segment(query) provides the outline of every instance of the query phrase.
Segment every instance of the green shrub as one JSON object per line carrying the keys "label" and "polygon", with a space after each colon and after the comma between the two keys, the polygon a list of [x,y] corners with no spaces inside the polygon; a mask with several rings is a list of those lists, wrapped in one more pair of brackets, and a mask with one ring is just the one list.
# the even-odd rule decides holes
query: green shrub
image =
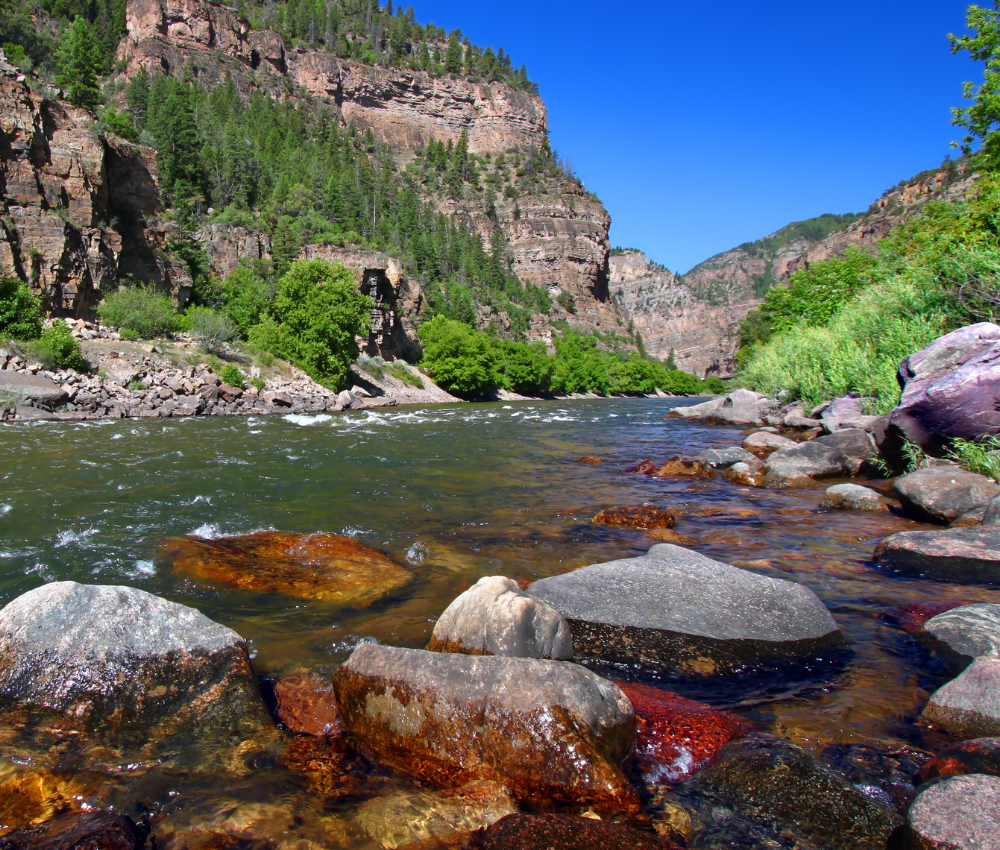
{"label": "green shrub", "polygon": [[246,376],[235,364],[227,363],[222,369],[219,377],[225,384],[242,389],[246,389]]}
{"label": "green shrub", "polygon": [[494,391],[500,386],[500,377],[497,370],[497,358],[492,344],[487,336],[457,321],[438,316],[421,326],[419,333],[424,352],[423,366],[434,381],[448,391],[461,396],[481,396]]}
{"label": "green shrub", "polygon": [[153,339],[170,335],[179,328],[179,320],[172,298],[155,290],[151,286],[140,284],[131,284],[107,295],[98,307],[98,317],[101,322],[122,332],[124,339],[126,333],[140,339]]}
{"label": "green shrub", "polygon": [[726,393],[726,387],[723,381],[718,376],[710,376],[703,380],[704,389],[709,393],[716,395],[721,395]]}
{"label": "green shrub", "polygon": [[28,340],[37,339],[41,333],[43,316],[40,299],[19,279],[12,275],[2,275],[0,279],[0,337],[12,338],[16,340]]}
{"label": "green shrub", "polygon": [[953,446],[949,452],[949,456],[964,469],[1000,481],[1000,438],[992,436],[978,441],[967,441],[957,437],[953,442]]}
{"label": "green shrub", "polygon": [[551,390],[555,361],[542,342],[525,343],[513,341],[501,341],[497,347],[499,359],[499,367],[505,388],[514,392],[529,395],[545,394]]}
{"label": "green shrub", "polygon": [[72,369],[85,372],[89,367],[80,352],[78,342],[64,322],[58,321],[42,331],[39,339],[29,342],[27,348],[30,356],[49,370],[64,369]]}
{"label": "green shrub", "polygon": [[217,354],[224,350],[226,346],[239,338],[239,330],[235,322],[226,314],[214,309],[206,307],[194,307],[187,311],[188,330],[198,343],[202,350],[208,353]]}
{"label": "green shrub", "polygon": [[275,288],[256,267],[241,265],[230,274],[222,285],[223,310],[236,325],[244,337],[249,334],[250,329],[261,322],[274,300]]}
{"label": "green shrub", "polygon": [[255,377],[251,379],[248,382],[260,392],[264,390],[265,382],[263,378],[259,377]]}
{"label": "green shrub", "polygon": [[420,389],[424,388],[424,383],[421,377],[403,364],[397,361],[386,365],[385,369],[390,374],[405,385],[415,388]]}
{"label": "green shrub", "polygon": [[572,293],[563,291],[559,294],[556,300],[565,311],[572,314],[576,314],[577,308],[575,296]]}

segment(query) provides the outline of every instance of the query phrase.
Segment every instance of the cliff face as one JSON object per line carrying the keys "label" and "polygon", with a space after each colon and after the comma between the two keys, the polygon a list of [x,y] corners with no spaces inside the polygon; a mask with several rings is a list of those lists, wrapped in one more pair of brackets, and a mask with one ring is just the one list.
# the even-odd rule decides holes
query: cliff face
{"label": "cliff face", "polygon": [[169,290],[183,302],[192,284],[187,269],[165,256],[168,234],[159,223],[160,201],[156,180],[155,158],[151,151],[113,137],[101,138],[90,131],[90,114],[48,99],[32,89],[29,80],[5,63],[0,55],[0,269],[28,281],[42,296],[46,310],[58,315],[82,316],[91,313],[102,289],[114,288],[120,276],[131,274]]}
{"label": "cliff face", "polygon": [[679,368],[701,375],[734,373],[739,323],[758,305],[769,286],[786,284],[791,273],[821,260],[843,256],[849,247],[871,248],[899,224],[913,215],[932,199],[956,200],[965,197],[975,179],[960,163],[951,169],[924,174],[885,193],[867,212],[818,239],[809,236],[817,230],[807,222],[793,224],[765,238],[716,255],[680,277],[664,270],[636,251],[611,258],[610,291],[624,318],[638,330],[649,353],[665,359],[672,351]]}

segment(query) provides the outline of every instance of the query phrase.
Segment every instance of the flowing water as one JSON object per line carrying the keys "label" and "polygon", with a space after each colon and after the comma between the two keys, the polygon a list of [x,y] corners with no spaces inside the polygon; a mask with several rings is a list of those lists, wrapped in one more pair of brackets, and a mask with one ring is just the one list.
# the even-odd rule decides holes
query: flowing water
{"label": "flowing water", "polygon": [[[336,415],[6,425],[0,431],[0,605],[44,582],[58,580],[131,585],[197,608],[250,640],[257,673],[265,679],[307,669],[328,676],[362,638],[418,648],[426,644],[436,617],[457,594],[486,574],[531,580],[601,561],[641,554],[655,542],[642,533],[593,525],[589,519],[603,507],[649,501],[678,514],[676,531],[699,542],[695,549],[714,558],[809,586],[829,605],[849,644],[841,664],[795,683],[777,678],[744,691],[730,687],[689,693],[741,714],[759,727],[817,750],[831,744],[865,744],[884,750],[937,745],[913,724],[929,693],[946,679],[945,673],[899,625],[903,608],[951,599],[987,601],[990,591],[880,573],[869,561],[878,538],[920,525],[900,517],[819,510],[821,490],[781,492],[743,488],[721,480],[655,479],[624,472],[631,464],[740,443],[738,431],[664,418],[675,399],[498,403],[355,412]],[[217,823],[234,821],[326,846],[351,846],[349,805],[324,803],[312,788],[274,760],[243,758],[231,742],[219,742],[215,759],[159,752],[153,760],[64,739],[52,730],[0,730],[2,770],[27,765],[81,776],[96,801],[128,811],[175,812]],[[344,533],[378,549],[413,571],[416,579],[401,595],[363,611],[345,611],[302,599],[221,590],[179,578],[156,560],[154,550],[161,538],[192,534],[210,537],[260,530]],[[606,459],[600,466],[577,463],[584,454]]]}

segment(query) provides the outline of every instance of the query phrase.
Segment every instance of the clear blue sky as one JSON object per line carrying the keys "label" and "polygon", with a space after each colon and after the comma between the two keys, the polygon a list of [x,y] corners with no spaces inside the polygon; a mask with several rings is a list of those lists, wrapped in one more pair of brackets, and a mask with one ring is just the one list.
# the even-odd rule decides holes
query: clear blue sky
{"label": "clear blue sky", "polygon": [[715,253],[765,235],[790,222],[820,214],[862,211],[894,183],[941,162],[960,133],[951,126],[949,108],[960,103],[962,81],[979,78],[978,68],[965,57],[951,55],[945,34],[964,30],[965,0],[841,0],[823,3],[785,0],[631,3],[553,0],[413,0],[419,21],[462,30],[478,45],[504,46],[518,65],[525,62],[547,105],[553,146],[606,205],[613,218],[612,244],[641,249],[672,270],[684,271]]}

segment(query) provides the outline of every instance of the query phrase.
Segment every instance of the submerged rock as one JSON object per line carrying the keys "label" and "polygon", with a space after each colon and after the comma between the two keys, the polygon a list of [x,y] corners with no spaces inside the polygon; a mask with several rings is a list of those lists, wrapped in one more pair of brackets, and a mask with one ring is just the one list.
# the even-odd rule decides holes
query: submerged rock
{"label": "submerged rock", "polygon": [[349,731],[376,760],[398,772],[437,787],[456,787],[474,779],[501,782],[515,798],[540,806],[549,801],[586,804],[603,811],[638,811],[638,798],[619,768],[635,737],[635,716],[630,703],[618,687],[577,665],[558,661],[438,653],[361,643],[333,678],[340,713]]}
{"label": "submerged rock", "polygon": [[793,846],[833,848],[840,850],[884,850],[889,836],[901,823],[901,819],[887,807],[871,799],[842,776],[820,762],[802,748],[781,740],[745,739],[726,744],[720,751],[715,761],[692,781],[695,788],[713,792],[743,816],[766,824],[793,841]]}
{"label": "submerged rock", "polygon": [[340,733],[344,729],[339,719],[331,680],[308,674],[299,674],[283,678],[274,685],[275,714],[283,726],[292,732],[314,736],[324,737]]}
{"label": "submerged rock", "polygon": [[633,757],[643,780],[650,785],[679,782],[690,777],[705,765],[725,743],[752,733],[752,727],[740,718],[714,709],[709,706],[651,686],[614,680],[632,703],[636,714],[637,731]]}
{"label": "submerged rock", "polygon": [[626,472],[646,475],[651,476],[656,475],[658,468],[652,460],[646,459],[635,465],[626,469]]}
{"label": "submerged rock", "polygon": [[767,458],[765,486],[781,489],[808,486],[815,479],[832,477],[842,475],[849,470],[851,463],[850,458],[838,448],[826,446],[816,441],[811,441],[774,452]]}
{"label": "submerged rock", "polygon": [[957,677],[933,693],[921,716],[921,720],[928,725],[945,730],[958,737],[973,738],[1000,735],[1000,658],[993,656],[983,656],[978,658]]}
{"label": "submerged rock", "polygon": [[1000,776],[1000,737],[990,737],[970,740],[951,745],[937,755],[923,770],[923,779],[928,780],[943,777],[970,774],[984,774]]}
{"label": "submerged rock", "polygon": [[640,505],[612,507],[601,511],[593,519],[594,523],[616,527],[642,530],[660,528],[671,528],[675,523],[675,517],[670,513],[661,509],[650,503]]}
{"label": "submerged rock", "polygon": [[812,657],[841,643],[841,636],[828,610],[812,591],[792,582],[767,577],[725,564],[678,546],[662,543],[651,548],[647,555],[594,565],[533,583],[527,593],[549,603],[569,621],[577,655],[697,676],[731,673],[757,664]]}
{"label": "submerged rock", "polygon": [[262,593],[279,593],[354,608],[365,607],[408,586],[414,575],[383,554],[349,537],[323,533],[305,535],[266,531],[239,536],[208,539],[195,536],[164,540],[159,551],[159,557],[170,563],[174,571],[189,578],[229,588]]}
{"label": "submerged rock", "polygon": [[0,779],[0,835],[13,829],[42,823],[64,813],[93,808],[101,803],[98,794],[78,777],[66,774],[56,774],[44,769],[35,767],[22,767]]}
{"label": "submerged rock", "polygon": [[545,602],[524,595],[516,581],[500,576],[481,578],[474,586],[457,597],[437,620],[428,649],[432,651],[533,658],[571,659],[573,655],[572,637],[568,625],[560,614]]}
{"label": "submerged rock", "polygon": [[343,736],[330,738],[298,737],[291,739],[281,759],[282,763],[290,769],[305,775],[308,781],[311,793],[319,795],[328,801],[361,796],[371,796],[382,783],[377,777],[372,777],[372,766]]}
{"label": "submerged rock", "polygon": [[531,815],[511,814],[473,837],[466,850],[585,850],[669,850],[677,846],[661,838],[638,831],[624,825],[587,818],[556,814]]}
{"label": "submerged rock", "polygon": [[77,814],[67,814],[38,825],[23,827],[0,837],[0,850],[141,850],[145,847],[146,829],[142,829],[127,817],[109,812],[89,812]]}
{"label": "submerged rock", "polygon": [[750,465],[745,463],[739,462],[726,469],[722,474],[722,478],[733,483],[745,486],[760,487],[764,485],[765,477],[764,473]]}
{"label": "submerged rock", "polygon": [[984,775],[969,775],[949,778],[934,784],[922,791],[914,801],[907,815],[907,822],[912,844],[921,850],[1000,850],[1000,778]]}
{"label": "submerged rock", "polygon": [[875,512],[887,512],[889,508],[888,502],[882,494],[873,489],[854,484],[838,484],[828,488],[825,493],[821,505],[826,508],[837,510],[857,510]]}
{"label": "submerged rock", "polygon": [[978,656],[1000,653],[1000,604],[980,603],[958,607],[937,615],[928,620],[919,631],[918,637],[940,654],[954,667],[964,669]]}
{"label": "submerged rock", "polygon": [[238,634],[194,610],[133,588],[85,585],[67,581],[48,584],[20,596],[0,610],[0,710],[59,715],[63,724],[101,730],[138,729],[161,726],[185,730],[202,725],[255,728],[268,721],[255,682],[246,644]]}
{"label": "submerged rock", "polygon": [[951,465],[927,467],[897,478],[894,483],[894,492],[908,513],[921,520],[942,524],[947,524],[974,510],[987,507],[992,499],[1000,494],[1000,488],[988,478]]}
{"label": "submerged rock", "polygon": [[764,431],[759,431],[747,436],[742,443],[742,448],[758,457],[766,458],[776,451],[793,448],[798,445],[795,441],[777,434]]}
{"label": "submerged rock", "polygon": [[667,460],[657,471],[656,475],[661,478],[676,477],[716,478],[716,473],[713,467],[706,461],[699,458],[682,456],[676,456]]}
{"label": "submerged rock", "polygon": [[875,550],[874,557],[879,565],[902,572],[950,582],[1000,583],[1000,528],[983,526],[935,531],[911,531],[894,534],[880,542]]}
{"label": "submerged rock", "polygon": [[750,465],[758,463],[757,456],[738,446],[719,449],[709,449],[696,456],[697,460],[716,469],[724,469],[741,462]]}
{"label": "submerged rock", "polygon": [[582,464],[595,465],[601,464],[605,462],[604,458],[593,456],[585,456],[578,459],[577,462]]}

